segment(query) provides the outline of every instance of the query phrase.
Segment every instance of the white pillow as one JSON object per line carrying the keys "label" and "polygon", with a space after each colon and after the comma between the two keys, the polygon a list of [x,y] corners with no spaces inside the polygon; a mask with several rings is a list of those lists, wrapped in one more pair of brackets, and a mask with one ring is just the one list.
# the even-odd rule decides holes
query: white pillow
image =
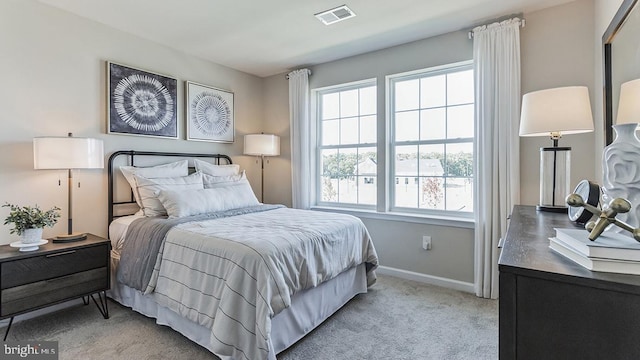
{"label": "white pillow", "polygon": [[148,178],[159,178],[188,176],[188,160],[183,160],[172,163],[149,167],[120,166],[120,170],[132,188],[135,200],[139,207],[142,208],[142,204],[138,196],[136,189],[136,182],[133,175],[139,175]]}
{"label": "white pillow", "polygon": [[223,187],[207,189],[178,191],[172,190],[160,190],[159,199],[166,210],[169,218],[173,218],[204,214],[258,205],[260,205],[248,182],[242,182]]}
{"label": "white pillow", "polygon": [[246,182],[248,185],[248,181],[246,177],[244,169],[242,172],[236,175],[218,176],[214,176],[204,173],[203,178],[204,187],[205,189],[225,186],[239,182]]}
{"label": "white pillow", "polygon": [[141,207],[145,216],[157,216],[168,215],[162,204],[157,198],[162,190],[168,190],[179,191],[203,189],[202,172],[196,172],[188,176],[165,178],[159,178],[151,179],[134,174],[134,178],[136,182],[136,190],[141,201],[142,205]]}
{"label": "white pillow", "polygon": [[205,174],[215,176],[231,176],[240,174],[240,169],[239,165],[235,164],[223,165],[215,165],[205,161],[194,159],[194,165],[196,170],[201,171]]}

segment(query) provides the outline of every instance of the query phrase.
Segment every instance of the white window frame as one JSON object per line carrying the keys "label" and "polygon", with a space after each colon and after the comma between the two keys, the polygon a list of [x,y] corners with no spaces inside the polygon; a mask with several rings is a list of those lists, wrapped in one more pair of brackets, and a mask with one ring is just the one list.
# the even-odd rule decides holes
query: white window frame
{"label": "white window frame", "polygon": [[[362,80],[314,89],[311,92],[312,109],[315,109],[312,115],[313,128],[312,140],[314,156],[313,155],[314,164],[312,164],[313,186],[315,194],[315,205],[323,207],[368,210],[375,210],[378,205],[372,205],[338,202],[330,202],[322,201],[322,184],[320,180],[322,172],[320,167],[322,163],[321,158],[323,149],[329,149],[352,148],[352,145],[321,145],[322,123],[321,115],[322,107],[321,99],[322,95],[352,90],[372,86],[376,86],[376,98],[379,90],[376,78]],[[378,141],[379,137],[378,135],[375,143],[358,143],[358,147],[371,147],[376,149],[377,158],[381,157],[378,151]],[[380,108],[376,105],[376,119],[379,119],[378,110]],[[377,181],[373,183],[374,186],[378,187]],[[376,202],[380,202],[379,201],[376,191]],[[379,166],[376,173],[380,172]]]}
{"label": "white window frame", "polygon": [[[312,152],[311,161],[313,202],[312,208],[316,210],[338,212],[370,219],[398,221],[473,229],[474,225],[474,212],[448,211],[444,210],[418,209],[393,207],[395,182],[394,176],[395,170],[394,137],[392,117],[394,112],[391,92],[392,88],[391,84],[392,80],[410,76],[423,77],[426,73],[439,71],[443,73],[469,69],[473,69],[473,61],[469,60],[445,65],[385,76],[385,84],[382,88],[376,78],[311,89],[311,140]],[[377,189],[376,206],[347,203],[327,202],[321,202],[320,163],[322,149],[319,145],[321,126],[320,114],[321,110],[318,93],[327,93],[333,91],[343,91],[373,85],[377,88],[377,118],[378,124],[383,121],[382,130],[379,124],[377,130],[377,157],[378,161],[377,176],[374,183]],[[473,140],[474,148],[473,164],[475,181],[477,155],[475,149],[477,134],[474,130],[474,136]],[[474,190],[473,201],[477,203],[477,195]]]}
{"label": "white window frame", "polygon": [[[394,91],[396,82],[417,79],[429,76],[435,76],[455,72],[469,70],[473,70],[473,61],[466,61],[408,72],[390,75],[386,76],[387,133],[387,152],[386,157],[389,170],[386,175],[388,180],[386,189],[388,202],[387,210],[391,213],[413,213],[428,216],[442,216],[454,218],[474,218],[473,210],[469,212],[433,209],[401,207],[395,206],[395,147],[405,145],[451,144],[456,143],[467,143],[472,142],[474,147],[473,165],[474,173],[473,179],[475,184],[476,178],[475,174],[476,164],[475,146],[477,135],[474,128],[474,136],[471,138],[463,138],[439,140],[427,140],[407,141],[395,142],[395,102]],[[473,197],[473,202],[477,202],[477,195],[474,190]]]}

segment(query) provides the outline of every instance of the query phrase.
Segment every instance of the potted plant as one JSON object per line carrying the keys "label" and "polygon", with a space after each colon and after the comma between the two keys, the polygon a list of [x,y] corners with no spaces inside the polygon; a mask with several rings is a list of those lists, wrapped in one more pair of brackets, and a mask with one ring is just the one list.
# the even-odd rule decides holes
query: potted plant
{"label": "potted plant", "polygon": [[20,236],[23,243],[38,243],[42,238],[43,227],[51,227],[57,223],[58,218],[60,217],[59,208],[55,207],[46,211],[41,210],[37,205],[33,207],[29,206],[20,206],[6,203],[1,207],[7,207],[11,210],[4,222],[5,225],[9,224],[13,224],[14,228],[10,230],[11,234],[16,234]]}

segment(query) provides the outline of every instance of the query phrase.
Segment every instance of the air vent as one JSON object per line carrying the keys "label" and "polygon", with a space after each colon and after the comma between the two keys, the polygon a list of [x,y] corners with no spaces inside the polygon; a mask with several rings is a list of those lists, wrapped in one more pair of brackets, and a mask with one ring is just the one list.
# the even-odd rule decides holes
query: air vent
{"label": "air vent", "polygon": [[354,12],[345,5],[316,14],[315,15],[316,19],[317,18],[326,25],[330,25],[356,16]]}

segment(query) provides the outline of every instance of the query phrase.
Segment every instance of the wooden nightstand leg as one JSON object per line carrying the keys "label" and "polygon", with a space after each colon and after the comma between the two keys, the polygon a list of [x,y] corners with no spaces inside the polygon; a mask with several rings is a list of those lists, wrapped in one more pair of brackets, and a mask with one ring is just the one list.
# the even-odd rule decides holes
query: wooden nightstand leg
{"label": "wooden nightstand leg", "polygon": [[4,339],[3,341],[6,341],[7,337],[13,321],[14,319],[14,317],[12,317],[11,316],[10,321],[5,332]]}
{"label": "wooden nightstand leg", "polygon": [[108,307],[107,302],[106,291],[102,291],[97,293],[99,301],[99,305],[98,303],[94,297],[91,293],[91,298],[94,302],[98,308],[101,314],[103,315],[104,319],[108,319],[109,318]]}

